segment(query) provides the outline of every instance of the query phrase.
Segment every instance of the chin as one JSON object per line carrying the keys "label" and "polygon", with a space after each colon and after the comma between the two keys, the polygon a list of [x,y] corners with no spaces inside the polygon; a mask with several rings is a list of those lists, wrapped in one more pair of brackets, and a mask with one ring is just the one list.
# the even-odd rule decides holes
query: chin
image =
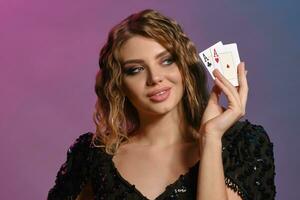
{"label": "chin", "polygon": [[145,114],[156,115],[163,115],[173,111],[176,111],[178,108],[179,104],[172,103],[166,102],[164,103],[158,104],[149,106],[143,113]]}

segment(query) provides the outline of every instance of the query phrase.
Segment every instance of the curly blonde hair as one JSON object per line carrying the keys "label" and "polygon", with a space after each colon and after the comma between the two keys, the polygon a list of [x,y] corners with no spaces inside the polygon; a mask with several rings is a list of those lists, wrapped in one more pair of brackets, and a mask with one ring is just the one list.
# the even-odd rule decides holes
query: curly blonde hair
{"label": "curly blonde hair", "polygon": [[200,60],[195,46],[183,31],[180,25],[174,20],[169,18],[154,10],[146,9],[129,16],[112,28],[109,33],[107,41],[101,49],[99,63],[100,69],[96,76],[95,91],[98,98],[95,107],[95,111],[93,117],[94,122],[96,125],[96,131],[93,138],[93,145],[101,147],[105,147],[105,151],[109,154],[114,154],[121,144],[127,141],[134,131],[139,128],[139,122],[137,110],[131,103],[125,95],[122,89],[122,72],[121,59],[119,53],[121,46],[129,39],[137,35],[153,39],[160,44],[170,52],[179,68],[181,74],[183,78],[184,94],[182,100],[185,120],[192,129],[197,130],[200,128],[201,119],[208,100],[208,94],[207,79],[204,66]]}

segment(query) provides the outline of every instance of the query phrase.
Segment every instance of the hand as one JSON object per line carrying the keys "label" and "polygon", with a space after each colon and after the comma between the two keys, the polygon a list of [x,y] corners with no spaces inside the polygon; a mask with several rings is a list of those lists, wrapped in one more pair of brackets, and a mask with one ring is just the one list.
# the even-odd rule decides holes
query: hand
{"label": "hand", "polygon": [[[219,70],[215,69],[213,73],[216,78],[214,79],[215,84],[212,89],[208,102],[207,106],[203,114],[203,115],[199,132],[202,137],[215,139],[220,140],[225,132],[238,120],[245,115],[246,106],[248,91],[248,86],[246,76],[247,72],[245,69],[245,65],[242,61],[238,66],[238,78],[239,86],[235,87],[221,74]],[[219,96],[223,91],[228,101],[228,105],[227,109],[219,105]]]}

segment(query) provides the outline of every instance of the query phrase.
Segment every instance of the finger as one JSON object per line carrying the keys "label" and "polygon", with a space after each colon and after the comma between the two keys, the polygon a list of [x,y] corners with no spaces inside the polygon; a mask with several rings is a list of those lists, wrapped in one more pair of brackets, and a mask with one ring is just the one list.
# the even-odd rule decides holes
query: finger
{"label": "finger", "polygon": [[237,100],[237,99],[233,94],[231,90],[222,82],[216,77],[215,80],[215,82],[221,89],[223,91],[229,102],[235,106],[239,105],[239,100]]}
{"label": "finger", "polygon": [[237,116],[235,112],[231,112],[233,111],[229,109],[227,109],[222,113],[223,114],[218,116],[219,120],[218,118],[219,123],[217,123],[221,126],[225,126],[223,127],[225,131],[229,128],[237,121],[242,117],[238,115]]}
{"label": "finger", "polygon": [[238,93],[236,88],[227,80],[228,79],[224,77],[218,69],[215,69],[213,72],[213,73],[218,79],[220,81],[227,87],[234,97],[235,99],[236,97],[236,101],[240,101],[240,97]]}
{"label": "finger", "polygon": [[240,97],[241,103],[244,109],[246,106],[246,105],[248,94],[248,85],[246,75],[245,64],[246,63],[242,62],[238,65],[238,77],[239,87],[238,92]]}
{"label": "finger", "polygon": [[217,85],[214,85],[211,91],[209,99],[209,104],[210,102],[214,103],[218,103],[219,101],[219,96],[221,92],[221,91],[218,87]]}

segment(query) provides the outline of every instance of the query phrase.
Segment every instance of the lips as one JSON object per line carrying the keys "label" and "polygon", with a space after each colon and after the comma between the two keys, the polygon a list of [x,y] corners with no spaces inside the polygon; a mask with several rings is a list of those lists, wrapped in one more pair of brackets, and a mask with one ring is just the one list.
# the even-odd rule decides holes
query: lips
{"label": "lips", "polygon": [[171,91],[171,87],[162,87],[162,88],[155,90],[147,94],[147,95],[152,102],[159,103],[164,101],[167,100],[170,95]]}
{"label": "lips", "polygon": [[150,97],[160,93],[164,91],[170,90],[172,88],[170,87],[165,87],[161,88],[152,92],[148,93],[147,96],[148,97]]}

